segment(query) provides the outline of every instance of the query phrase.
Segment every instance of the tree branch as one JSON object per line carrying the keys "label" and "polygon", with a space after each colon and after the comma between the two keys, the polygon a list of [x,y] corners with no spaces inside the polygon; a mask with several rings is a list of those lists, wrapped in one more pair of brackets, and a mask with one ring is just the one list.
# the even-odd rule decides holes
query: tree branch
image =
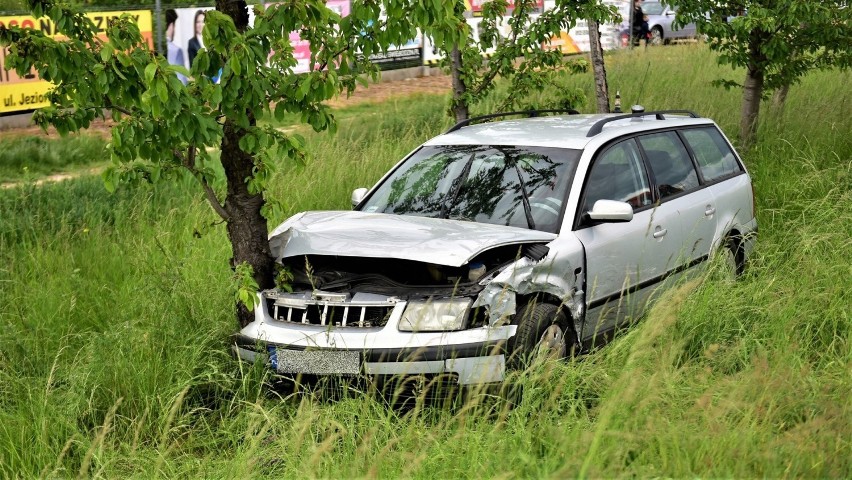
{"label": "tree branch", "polygon": [[323,71],[327,67],[329,60],[338,57],[348,50],[352,48],[351,42],[347,39],[345,46],[338,51],[334,53],[331,57],[322,63],[318,68],[319,71]]}
{"label": "tree branch", "polygon": [[107,104],[106,108],[112,109],[124,114],[128,116],[133,116],[133,112],[132,112],[128,109],[115,105],[110,102],[107,102]]}
{"label": "tree branch", "polygon": [[199,181],[205,193],[206,198],[216,213],[221,217],[223,221],[230,221],[231,217],[229,213],[219,201],[214,191],[203,175],[195,168],[195,162],[197,151],[196,146],[189,146],[187,150],[186,154],[177,150],[173,152],[176,157],[181,159],[182,166],[192,173]]}
{"label": "tree branch", "polygon": [[[338,57],[353,47],[351,40],[347,39],[344,46],[340,50],[336,52],[328,58],[319,66],[318,70],[320,71],[324,70],[327,66],[329,61]],[[363,37],[373,40],[373,32],[369,31],[363,34]],[[375,27],[379,28],[383,28],[387,27],[387,21],[380,21],[380,23]]]}

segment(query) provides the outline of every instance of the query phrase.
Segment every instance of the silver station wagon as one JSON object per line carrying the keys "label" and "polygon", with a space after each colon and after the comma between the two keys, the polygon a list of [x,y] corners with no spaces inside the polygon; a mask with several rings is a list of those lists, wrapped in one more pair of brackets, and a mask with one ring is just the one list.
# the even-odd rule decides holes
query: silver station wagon
{"label": "silver station wagon", "polygon": [[640,317],[655,290],[697,270],[718,254],[733,273],[741,272],[753,247],[756,230],[752,182],[740,158],[714,122],[687,111],[645,112],[637,106],[631,114],[584,115],[561,112],[514,112],[515,119],[496,121],[496,114],[463,122],[418,147],[370,189],[358,189],[352,194],[353,211],[318,211],[295,214],[269,234],[271,249],[289,284],[262,292],[254,321],[236,334],[234,348],[243,361],[262,360],[281,375],[355,375],[359,376],[436,375],[463,384],[503,381],[507,368],[519,368],[541,350],[560,357],[587,349],[608,334]]}

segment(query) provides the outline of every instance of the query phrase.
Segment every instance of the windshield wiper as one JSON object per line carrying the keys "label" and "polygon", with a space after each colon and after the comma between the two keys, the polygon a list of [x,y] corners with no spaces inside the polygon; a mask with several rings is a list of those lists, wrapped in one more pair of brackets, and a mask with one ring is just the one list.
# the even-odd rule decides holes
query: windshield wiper
{"label": "windshield wiper", "polygon": [[521,189],[523,207],[529,229],[535,230],[535,223],[532,215],[531,208],[522,173],[516,162],[514,167],[519,179]]}
{"label": "windshield wiper", "polygon": [[445,219],[449,218],[449,214],[450,206],[455,204],[463,184],[470,171],[476,152],[473,152],[467,161],[460,175],[454,181],[453,186],[453,190],[450,196],[449,201],[444,203],[441,208],[440,217]]}

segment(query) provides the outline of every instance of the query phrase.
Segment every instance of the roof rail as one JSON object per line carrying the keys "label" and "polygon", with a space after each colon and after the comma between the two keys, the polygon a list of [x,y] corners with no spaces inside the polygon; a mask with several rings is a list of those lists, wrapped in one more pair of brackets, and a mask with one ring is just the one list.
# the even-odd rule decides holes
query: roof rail
{"label": "roof rail", "polygon": [[665,115],[670,114],[688,115],[691,118],[702,118],[694,112],[687,110],[662,110],[660,111],[640,112],[605,118],[595,123],[590,129],[586,136],[588,137],[592,137],[600,133],[604,125],[610,122],[624,119],[654,115],[657,120],[664,120],[666,119]]}
{"label": "roof rail", "polygon": [[459,122],[445,132],[445,134],[453,132],[474,123],[478,123],[495,118],[503,117],[513,115],[523,115],[530,118],[537,117],[541,114],[546,113],[565,113],[573,115],[581,113],[579,111],[572,109],[549,109],[545,110],[533,110],[496,113],[479,116],[467,119]]}

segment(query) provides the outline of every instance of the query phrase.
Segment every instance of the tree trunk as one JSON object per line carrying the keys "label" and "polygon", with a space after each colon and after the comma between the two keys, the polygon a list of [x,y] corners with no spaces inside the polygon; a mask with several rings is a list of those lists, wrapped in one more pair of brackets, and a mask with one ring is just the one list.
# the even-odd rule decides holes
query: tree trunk
{"label": "tree trunk", "polygon": [[[239,140],[247,133],[227,118],[224,123],[220,158],[227,180],[227,194],[224,207],[228,215],[227,230],[232,249],[232,268],[244,262],[252,267],[254,278],[260,289],[271,288],[273,284],[273,269],[274,263],[268,243],[268,228],[267,221],[260,212],[266,202],[261,194],[250,194],[246,179],[252,176],[254,164],[253,156],[244,152],[239,147]],[[244,32],[248,26],[248,14],[247,5],[244,0],[216,0],[216,9],[230,16],[233,20],[238,31]],[[236,315],[241,328],[254,320],[254,314],[239,302],[236,306]],[[255,125],[256,120],[250,117],[250,124]]]}
{"label": "tree trunk", "polygon": [[452,105],[451,109],[456,121],[459,122],[469,119],[469,107],[466,99],[467,87],[462,76],[462,56],[458,45],[455,45],[451,53],[451,69],[453,93]]}
{"label": "tree trunk", "polygon": [[248,7],[245,0],[216,0],[215,3],[216,10],[230,17],[233,21],[237,30],[242,33],[247,30],[249,23]]}
{"label": "tree trunk", "polygon": [[752,146],[756,140],[757,134],[757,125],[764,81],[764,74],[761,68],[750,65],[747,70],[743,91],[743,96],[740,129],[740,138],[743,148],[748,148]]}
{"label": "tree trunk", "polygon": [[772,102],[772,106],[775,111],[779,113],[783,111],[789,91],[790,87],[790,83],[786,83],[774,91]]}
{"label": "tree trunk", "polygon": [[[252,156],[239,149],[239,140],[246,132],[226,119],[221,150],[221,160],[227,179],[227,195],[224,207],[228,213],[227,230],[232,249],[232,268],[244,262],[253,268],[253,276],[260,289],[272,288],[274,264],[268,242],[268,226],[266,218],[260,213],[266,201],[261,194],[250,194],[245,179],[251,176],[254,163]],[[236,306],[237,320],[242,328],[253,320],[255,315],[239,302]]]}
{"label": "tree trunk", "polygon": [[595,82],[595,90],[597,102],[597,113],[609,113],[610,109],[608,95],[608,86],[603,53],[600,37],[599,24],[595,21],[589,18],[588,22],[590,45],[590,55]]}

